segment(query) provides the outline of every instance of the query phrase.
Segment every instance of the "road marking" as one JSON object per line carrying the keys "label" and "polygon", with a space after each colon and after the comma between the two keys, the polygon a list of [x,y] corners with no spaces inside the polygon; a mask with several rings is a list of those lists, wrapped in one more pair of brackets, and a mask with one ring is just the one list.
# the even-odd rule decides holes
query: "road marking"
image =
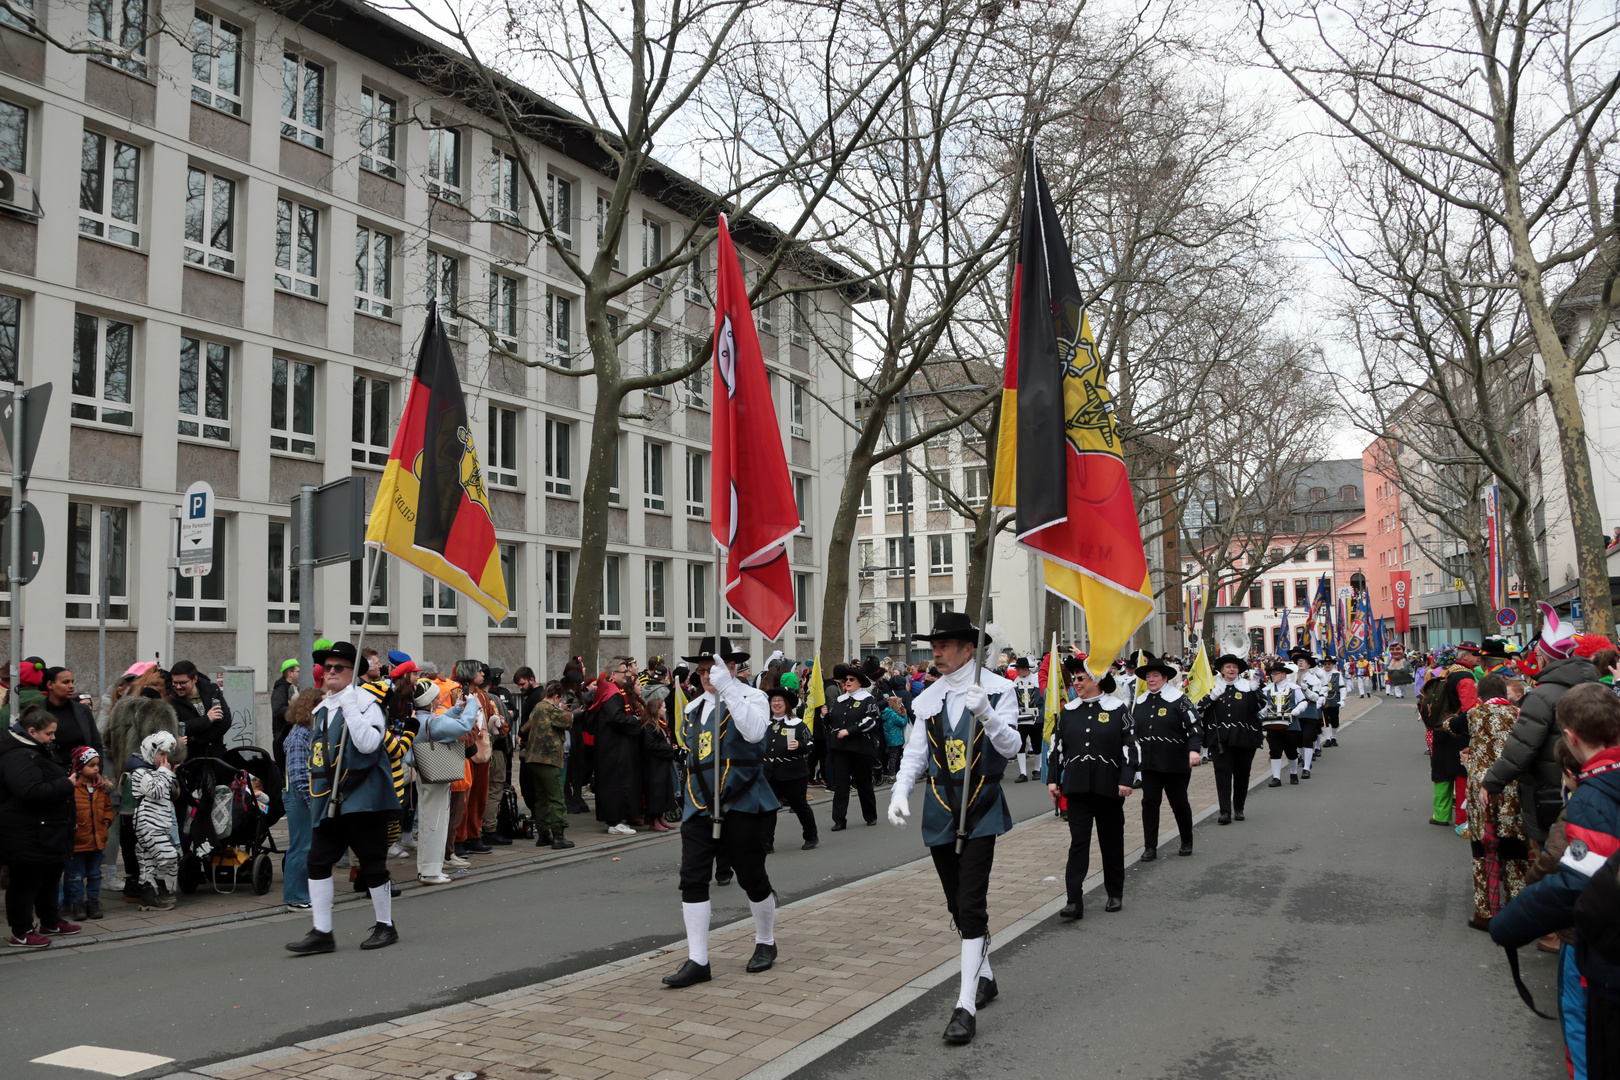
{"label": "road marking", "polygon": [[101,1073],[118,1077],[128,1076],[172,1062],[172,1058],[152,1054],[88,1045],[80,1045],[33,1059],[32,1063],[54,1065]]}

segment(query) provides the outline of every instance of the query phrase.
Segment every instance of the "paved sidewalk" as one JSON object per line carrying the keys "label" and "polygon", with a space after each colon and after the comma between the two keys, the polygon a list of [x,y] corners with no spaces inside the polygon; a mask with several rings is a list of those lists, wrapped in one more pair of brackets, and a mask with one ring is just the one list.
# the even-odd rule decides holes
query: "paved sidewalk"
{"label": "paved sidewalk", "polygon": [[[685,957],[679,943],[598,970],[246,1059],[205,1067],[200,1073],[223,1080],[292,1080],[296,1078],[445,1080],[459,1072],[475,1073],[481,1080],[531,1080],[536,1076],[597,1080],[602,1077],[739,1080],[910,986],[931,985],[953,969],[959,952],[930,862],[920,860],[781,909],[775,925],[781,956],[771,972],[750,976],[742,971],[753,945],[751,921],[717,929],[710,942],[715,981],[677,992],[658,982]],[[1023,822],[999,843],[990,896],[993,937],[1043,915],[1061,901],[1068,826],[1050,815]],[[1195,769],[1189,790],[1195,811],[1206,811],[1216,801],[1212,769]],[[1127,852],[1143,844],[1135,796],[1125,825]],[[1384,698],[1348,703],[1343,718],[1348,721]],[[1203,843],[1220,844],[1224,830],[1201,832]]]}

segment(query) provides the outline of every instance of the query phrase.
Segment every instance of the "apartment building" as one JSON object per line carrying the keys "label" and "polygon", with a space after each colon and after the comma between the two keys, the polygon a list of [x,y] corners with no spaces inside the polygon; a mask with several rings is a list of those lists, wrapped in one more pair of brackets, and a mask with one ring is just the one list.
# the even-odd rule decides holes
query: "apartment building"
{"label": "apartment building", "polygon": [[[559,111],[557,129],[574,135],[512,147],[490,138],[491,123],[412,80],[403,59],[439,46],[364,4],[332,3],[303,24],[252,2],[75,4],[38,0],[37,21],[59,40],[137,41],[140,21],[161,18],[169,29],[115,62],[66,52],[16,24],[0,30],[0,245],[0,380],[54,386],[28,496],[46,523],[44,567],[23,594],[24,651],[74,666],[82,688],[96,689],[99,618],[105,613],[108,670],[164,651],[180,492],[203,479],[217,492],[214,572],[177,584],[174,653],[213,673],[230,664],[255,668],[258,691],[296,647],[300,603],[314,604],[318,633],[351,636],[362,619],[363,563],[322,568],[304,598],[291,560],[288,502],[301,485],[360,475],[373,494],[401,413],[428,300],[491,325],[508,350],[564,367],[588,365],[577,284],[556,255],[516,226],[539,223],[514,155],[526,156],[573,251],[591,257],[609,182],[572,149],[590,144]],[[594,382],[528,366],[500,354],[464,319],[453,343],[478,437],[513,610],[498,626],[470,602],[397,562],[378,569],[367,640],[445,665],[465,656],[557,674],[567,656],[573,595],[583,587],[603,590],[602,653],[680,654],[716,628],[707,477],[710,422],[704,378],[634,396],[616,452],[604,581],[575,581],[582,490],[595,404]],[[789,544],[799,610],[778,643],[756,642],[728,612],[724,628],[762,657],[773,648],[808,657],[820,606],[824,527],[838,489],[840,438],[821,440],[820,385],[840,385],[826,350],[848,347],[848,296],[834,290],[768,304],[756,312],[805,531]],[[621,348],[625,361],[652,370],[684,363],[712,326],[712,262],[685,277],[657,321]],[[639,197],[614,266],[648,266],[680,241],[698,186],[665,170],[656,191]],[[735,231],[750,275],[775,245],[770,226],[755,221]],[[793,264],[827,281],[842,271],[809,251]],[[658,289],[643,289],[616,315],[627,320],[649,311]],[[104,553],[110,602],[98,610]]]}

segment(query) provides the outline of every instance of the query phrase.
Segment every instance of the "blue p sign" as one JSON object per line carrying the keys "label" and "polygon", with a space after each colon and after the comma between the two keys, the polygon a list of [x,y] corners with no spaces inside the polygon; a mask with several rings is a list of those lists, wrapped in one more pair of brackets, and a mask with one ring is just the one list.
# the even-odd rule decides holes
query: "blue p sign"
{"label": "blue p sign", "polygon": [[188,519],[200,519],[207,516],[207,497],[205,493],[198,492],[190,494],[188,502]]}

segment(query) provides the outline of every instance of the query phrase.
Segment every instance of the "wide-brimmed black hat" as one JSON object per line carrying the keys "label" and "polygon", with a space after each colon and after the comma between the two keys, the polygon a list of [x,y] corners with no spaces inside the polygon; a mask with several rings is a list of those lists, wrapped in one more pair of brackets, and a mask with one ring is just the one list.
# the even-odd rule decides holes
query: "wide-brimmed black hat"
{"label": "wide-brimmed black hat", "polygon": [[833,671],[833,680],[841,685],[846,678],[852,677],[857,679],[863,687],[870,687],[871,679],[860,666],[845,664],[837,664]]}
{"label": "wide-brimmed black hat", "polygon": [[1266,672],[1267,676],[1279,673],[1287,675],[1292,673],[1291,669],[1286,665],[1278,662],[1272,664],[1267,667]]}
{"label": "wide-brimmed black hat", "polygon": [[1318,662],[1309,649],[1301,648],[1297,648],[1290,651],[1288,655],[1290,659],[1297,661],[1307,661],[1314,665]]}
{"label": "wide-brimmed black hat", "polygon": [[939,641],[944,640],[957,640],[966,641],[977,646],[983,643],[984,637],[981,631],[972,625],[970,617],[965,612],[943,611],[936,617],[932,630],[928,633],[915,633],[911,635],[913,640]]}
{"label": "wide-brimmed black hat", "polygon": [[1027,669],[1031,666],[1028,658],[1024,656],[1018,656],[1013,662],[1012,666]]}
{"label": "wide-brimmed black hat", "polygon": [[313,653],[313,662],[324,667],[329,659],[336,659],[345,661],[352,666],[356,666],[358,655],[357,650],[353,644],[347,641],[337,641],[329,649],[319,650]]}
{"label": "wide-brimmed black hat", "polygon": [[1217,658],[1213,667],[1217,672],[1227,664],[1236,664],[1242,670],[1246,670],[1248,666],[1247,661],[1231,653],[1226,653]]}
{"label": "wide-brimmed black hat", "polygon": [[1507,643],[1504,639],[1493,637],[1488,637],[1484,639],[1481,652],[1484,657],[1507,659],[1510,655],[1507,648]]}
{"label": "wide-brimmed black hat", "polygon": [[716,639],[712,635],[701,638],[698,656],[682,656],[683,660],[693,665],[706,661],[712,661],[718,658],[731,663],[740,663],[749,660],[749,653],[735,651],[728,637],[720,636],[718,654],[715,645]]}
{"label": "wide-brimmed black hat", "polygon": [[783,697],[786,701],[786,708],[790,712],[798,706],[799,696],[794,690],[779,686],[766,691],[767,700],[774,697]]}
{"label": "wide-brimmed black hat", "polygon": [[1166,679],[1174,678],[1179,672],[1171,663],[1147,651],[1143,651],[1138,654],[1138,659],[1135,669],[1135,674],[1141,676],[1154,671],[1162,673]]}

